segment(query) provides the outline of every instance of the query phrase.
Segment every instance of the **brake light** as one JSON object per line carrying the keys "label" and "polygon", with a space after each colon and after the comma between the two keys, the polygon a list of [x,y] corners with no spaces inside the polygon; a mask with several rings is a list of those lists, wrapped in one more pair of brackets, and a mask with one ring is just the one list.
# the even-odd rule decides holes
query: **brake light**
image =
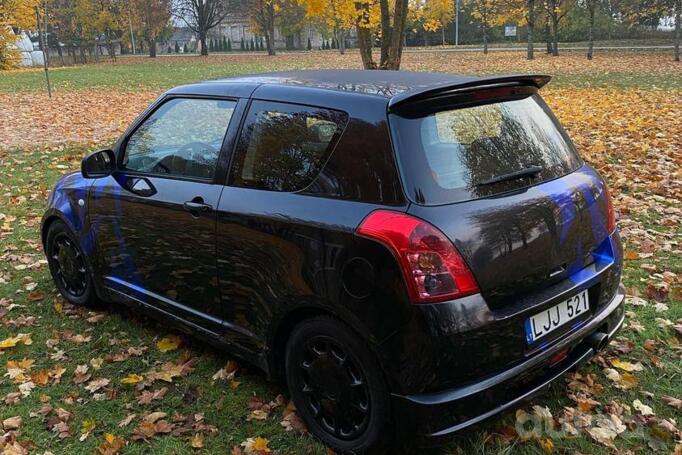
{"label": "brake light", "polygon": [[616,228],[616,221],[615,212],[611,195],[609,190],[606,184],[604,184],[604,190],[606,207],[607,217],[607,230],[609,234],[613,233]]}
{"label": "brake light", "polygon": [[412,301],[416,303],[432,303],[470,295],[479,292],[478,286],[471,271],[455,247],[445,235],[433,226],[422,220],[403,213],[386,210],[378,210],[369,214],[355,230],[358,235],[378,241],[387,246],[398,260]]}

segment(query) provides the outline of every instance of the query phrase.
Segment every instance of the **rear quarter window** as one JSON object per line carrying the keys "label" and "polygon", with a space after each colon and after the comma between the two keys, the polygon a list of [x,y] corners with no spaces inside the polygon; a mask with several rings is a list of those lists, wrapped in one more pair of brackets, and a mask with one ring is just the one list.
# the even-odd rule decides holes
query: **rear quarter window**
{"label": "rear quarter window", "polygon": [[[426,205],[438,205],[474,199],[520,188],[565,175],[576,170],[582,163],[573,145],[547,106],[537,94],[522,99],[444,110],[417,116],[404,117],[397,114],[390,114],[391,128],[407,193],[414,202]],[[491,179],[529,167],[538,166],[543,169],[538,175],[489,185],[481,184]]]}
{"label": "rear quarter window", "polygon": [[232,167],[230,184],[235,186],[283,192],[294,192],[304,190],[317,177],[333,150],[348,120],[347,114],[339,111],[308,106],[256,100],[251,105],[239,139]]}

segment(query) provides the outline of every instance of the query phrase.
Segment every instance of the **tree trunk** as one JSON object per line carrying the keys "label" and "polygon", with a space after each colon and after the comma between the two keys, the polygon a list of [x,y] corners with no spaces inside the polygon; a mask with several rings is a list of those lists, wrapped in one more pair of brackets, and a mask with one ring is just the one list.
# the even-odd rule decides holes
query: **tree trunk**
{"label": "tree trunk", "polygon": [[527,13],[527,60],[534,60],[534,33],[535,11],[534,12],[535,4],[535,0],[528,0],[527,5],[528,10]]}
{"label": "tree trunk", "polygon": [[208,56],[208,48],[206,36],[206,32],[204,31],[205,32],[200,32],[200,37],[199,35],[200,40],[200,44],[201,50],[200,55],[204,56]]}
{"label": "tree trunk", "polygon": [[267,18],[266,22],[267,26],[265,31],[266,37],[266,45],[269,56],[273,56],[276,54],[275,49],[275,17],[274,2],[269,2],[266,8]]}
{"label": "tree trunk", "polygon": [[390,44],[387,61],[380,67],[387,70],[399,70],[400,66],[405,33],[405,27],[408,9],[408,0],[395,0],[395,11],[393,17],[393,26],[391,32]]}
{"label": "tree trunk", "polygon": [[377,69],[377,64],[374,62],[372,54],[372,42],[371,29],[361,25],[357,25],[356,29],[357,33],[358,45],[364,69],[372,70],[373,69]]}
{"label": "tree trunk", "polygon": [[340,54],[345,54],[345,31],[343,30],[339,30],[336,37]]}
{"label": "tree trunk", "polygon": [[63,52],[60,44],[58,40],[57,43],[57,49],[58,55],[60,59],[62,67],[63,66],[65,66],[65,62]]}
{"label": "tree trunk", "polygon": [[675,14],[675,34],[674,55],[674,59],[676,62],[680,62],[680,44],[682,24],[682,0],[678,0],[677,2]]}
{"label": "tree trunk", "polygon": [[553,40],[552,49],[552,55],[555,56],[559,56],[558,39],[558,21],[556,17],[556,15],[553,19],[552,36],[553,34],[552,42]]}
{"label": "tree trunk", "polygon": [[558,32],[559,18],[558,14],[556,10],[556,0],[550,0],[549,3],[550,8],[551,24],[552,46],[552,56],[559,56],[558,41]]}
{"label": "tree trunk", "polygon": [[594,11],[597,7],[596,0],[591,0],[586,4],[590,11],[590,28],[587,33],[587,38],[589,42],[587,45],[587,59],[591,60],[594,53]]}
{"label": "tree trunk", "polygon": [[484,21],[483,24],[483,50],[484,54],[488,55],[488,30],[487,25]]}
{"label": "tree trunk", "polygon": [[115,46],[111,38],[111,32],[107,33],[107,37],[108,51],[113,61],[117,60],[116,59],[115,48]]}
{"label": "tree trunk", "polygon": [[442,45],[444,46],[446,45],[445,34],[445,27],[443,26],[441,27],[442,41]]}
{"label": "tree trunk", "polygon": [[381,28],[380,66],[383,67],[389,59],[389,50],[391,43],[391,38],[392,30],[390,20],[390,14],[388,0],[380,0]]}
{"label": "tree trunk", "polygon": [[269,27],[266,33],[266,45],[268,53],[269,56],[273,56],[276,55],[276,54],[274,46],[274,24],[270,27]]}
{"label": "tree trunk", "polygon": [[552,42],[550,30],[550,19],[549,15],[547,15],[545,23],[545,28],[544,33],[545,31],[546,49],[546,53],[551,55],[552,51]]}
{"label": "tree trunk", "polygon": [[152,58],[156,58],[156,40],[154,39],[150,39],[148,40],[149,52],[149,57]]}

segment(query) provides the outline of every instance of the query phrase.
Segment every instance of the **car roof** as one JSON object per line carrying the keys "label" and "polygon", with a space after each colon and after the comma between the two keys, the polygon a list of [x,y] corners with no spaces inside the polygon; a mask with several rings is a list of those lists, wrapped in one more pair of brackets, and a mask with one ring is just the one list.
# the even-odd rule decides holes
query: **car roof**
{"label": "car roof", "polygon": [[389,109],[413,100],[421,99],[452,90],[470,89],[475,87],[514,83],[542,87],[551,79],[547,75],[513,75],[480,77],[442,73],[376,70],[301,70],[293,71],[264,73],[211,80],[176,88],[169,92],[175,92],[181,89],[191,89],[195,94],[204,91],[211,94],[225,90],[231,95],[242,96],[250,96],[259,86],[304,87],[382,97],[388,100]]}

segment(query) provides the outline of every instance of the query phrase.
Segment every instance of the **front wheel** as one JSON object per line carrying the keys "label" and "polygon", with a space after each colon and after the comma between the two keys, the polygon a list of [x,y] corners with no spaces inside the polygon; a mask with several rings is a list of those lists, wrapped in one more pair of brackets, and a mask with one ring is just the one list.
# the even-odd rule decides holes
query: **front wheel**
{"label": "front wheel", "polygon": [[89,268],[79,243],[68,227],[61,221],[55,221],[49,226],[46,238],[46,250],[48,263],[52,277],[58,290],[66,300],[75,305],[92,306],[96,304],[96,294],[93,288],[92,280]]}
{"label": "front wheel", "polygon": [[311,432],[338,453],[383,453],[392,441],[391,420],[389,394],[381,371],[370,349],[360,341],[358,336],[342,323],[329,317],[316,317],[300,323],[294,330],[287,344],[285,364],[287,381],[291,395],[298,412]]}

